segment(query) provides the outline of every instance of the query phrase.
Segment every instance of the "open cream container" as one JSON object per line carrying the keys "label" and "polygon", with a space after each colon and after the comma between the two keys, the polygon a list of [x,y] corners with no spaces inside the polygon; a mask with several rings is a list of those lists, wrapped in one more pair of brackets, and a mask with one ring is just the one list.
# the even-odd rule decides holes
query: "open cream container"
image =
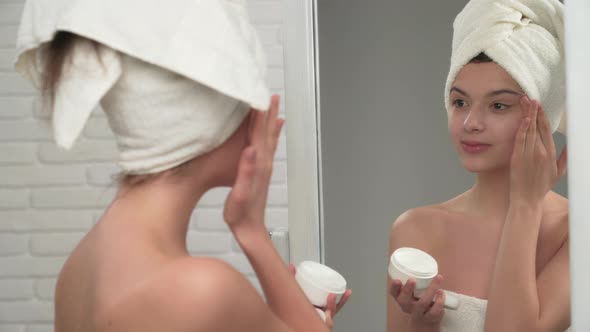
{"label": "open cream container", "polygon": [[[419,297],[421,293],[425,291],[438,273],[438,265],[435,259],[427,253],[421,250],[413,248],[404,247],[396,249],[391,256],[388,271],[391,279],[399,279],[404,285],[409,278],[416,280],[415,296]],[[452,310],[456,310],[460,304],[457,298],[445,292],[445,300],[444,307]]]}
{"label": "open cream container", "polygon": [[[309,300],[314,306],[324,308],[327,304],[327,298],[330,293],[333,293],[337,295],[337,300],[346,292],[346,281],[343,276],[336,271],[322,264],[311,261],[303,261],[297,266],[295,278],[301,288]],[[324,320],[323,312],[318,312]]]}

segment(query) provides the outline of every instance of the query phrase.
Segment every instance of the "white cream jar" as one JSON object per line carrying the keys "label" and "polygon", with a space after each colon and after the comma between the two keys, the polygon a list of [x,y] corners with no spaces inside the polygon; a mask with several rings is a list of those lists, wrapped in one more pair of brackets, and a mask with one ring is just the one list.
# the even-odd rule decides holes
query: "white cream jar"
{"label": "white cream jar", "polygon": [[[438,265],[435,259],[427,253],[418,249],[406,247],[396,249],[391,256],[388,271],[391,279],[399,279],[404,285],[410,277],[416,281],[415,296],[419,297],[421,293],[427,289],[434,278],[438,273]],[[455,297],[445,292],[445,300],[444,307],[455,311],[459,305],[459,300]]]}

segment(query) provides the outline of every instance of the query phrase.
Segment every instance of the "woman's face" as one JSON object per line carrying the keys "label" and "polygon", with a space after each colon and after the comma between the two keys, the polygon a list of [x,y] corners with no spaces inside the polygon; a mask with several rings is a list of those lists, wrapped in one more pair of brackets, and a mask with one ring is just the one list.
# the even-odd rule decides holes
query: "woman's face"
{"label": "woman's face", "polygon": [[504,69],[495,63],[471,63],[464,66],[457,76],[451,88],[448,112],[448,128],[453,144],[457,151],[460,159],[466,169],[471,172],[484,172],[509,167],[515,136],[523,116],[523,112],[520,107],[520,97],[525,94],[520,87]]}

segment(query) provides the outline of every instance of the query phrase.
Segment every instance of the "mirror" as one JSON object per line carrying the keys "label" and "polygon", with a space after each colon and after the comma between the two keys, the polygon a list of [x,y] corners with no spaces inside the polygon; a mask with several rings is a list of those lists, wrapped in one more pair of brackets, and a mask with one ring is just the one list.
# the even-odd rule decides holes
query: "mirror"
{"label": "mirror", "polygon": [[[406,210],[444,202],[468,190],[474,184],[475,176],[464,168],[449,137],[443,94],[451,56],[452,22],[468,1],[460,0],[439,2],[425,1],[396,2],[388,1],[317,1],[320,120],[324,247],[325,262],[345,275],[354,294],[336,321],[336,331],[386,331],[386,286],[388,255],[388,243],[393,221]],[[567,178],[563,176],[554,188],[555,192],[566,197],[568,192]],[[559,154],[565,143],[565,137],[557,132],[553,137]],[[443,271],[450,263],[442,261],[440,266]]]}

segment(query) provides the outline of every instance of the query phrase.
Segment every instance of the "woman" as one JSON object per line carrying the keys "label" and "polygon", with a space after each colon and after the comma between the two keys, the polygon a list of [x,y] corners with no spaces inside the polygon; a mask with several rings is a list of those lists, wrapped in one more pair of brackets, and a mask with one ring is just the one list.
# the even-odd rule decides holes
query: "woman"
{"label": "woman", "polygon": [[[278,97],[270,98],[262,78],[264,66],[256,37],[245,16],[245,3],[238,1],[205,1],[186,3],[167,2],[165,7],[140,1],[27,1],[19,34],[19,58],[16,67],[43,90],[45,106],[51,110],[55,136],[59,146],[70,148],[82,129],[91,110],[100,102],[115,136],[120,152],[119,163],[124,171],[116,197],[96,224],[75,248],[59,275],[55,298],[55,331],[329,331],[332,325],[332,317],[344,303],[349,294],[336,306],[334,295],[329,297],[326,324],[321,320],[274,249],[264,225],[264,213],[275,151],[283,120],[278,118]],[[204,193],[218,186],[232,186],[224,207],[224,219],[253,266],[266,296],[266,304],[247,279],[229,265],[217,259],[190,256],[185,245],[190,215]],[[208,36],[204,27],[219,30],[223,41],[235,42],[224,47],[215,44],[220,36]]]}
{"label": "woman", "polygon": [[[550,189],[566,171],[566,152],[557,159],[552,133],[558,125],[564,100],[563,79],[563,46],[560,38],[562,5],[556,1],[510,1],[472,0],[455,20],[451,67],[445,91],[449,134],[465,170],[476,174],[475,185],[464,193],[443,203],[412,209],[399,216],[393,225],[390,238],[390,254],[399,247],[413,247],[429,252],[439,263],[439,274],[419,300],[413,296],[416,281],[410,280],[403,285],[399,280],[388,279],[388,331],[565,331],[570,324],[568,201]],[[461,303],[457,311],[445,310],[443,289],[458,297]]]}

